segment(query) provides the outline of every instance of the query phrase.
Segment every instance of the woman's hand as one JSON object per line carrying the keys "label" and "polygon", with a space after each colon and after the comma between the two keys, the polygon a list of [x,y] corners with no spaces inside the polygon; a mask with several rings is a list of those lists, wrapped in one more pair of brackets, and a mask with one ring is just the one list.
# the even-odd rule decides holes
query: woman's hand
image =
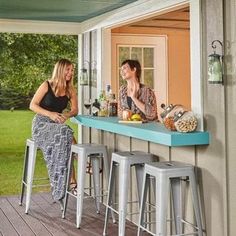
{"label": "woman's hand", "polygon": [[67,120],[66,115],[65,117],[62,113],[52,112],[51,111],[50,118],[50,119],[57,123],[61,123],[61,124],[65,122]]}

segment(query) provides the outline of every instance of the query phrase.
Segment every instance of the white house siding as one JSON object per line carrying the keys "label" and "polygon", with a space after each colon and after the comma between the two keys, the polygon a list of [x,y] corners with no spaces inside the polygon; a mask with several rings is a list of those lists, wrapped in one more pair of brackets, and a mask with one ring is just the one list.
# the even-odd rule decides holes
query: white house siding
{"label": "white house siding", "polygon": [[226,187],[227,183],[226,176],[226,153],[225,136],[226,132],[225,127],[225,105],[224,101],[225,91],[224,86],[208,84],[207,79],[207,63],[208,55],[212,53],[211,42],[216,39],[223,41],[223,8],[221,0],[211,0],[209,1],[202,1],[203,17],[203,63],[203,89],[204,95],[203,99],[204,103],[204,111],[205,127],[211,134],[211,139],[209,147],[203,147],[198,149],[196,160],[197,166],[201,168],[201,174],[203,186],[204,198],[205,222],[207,234],[212,236],[216,235],[219,236],[221,235],[228,236],[227,223],[227,196]]}
{"label": "white house siding", "polygon": [[236,0],[226,0],[225,3],[226,12],[225,17],[226,21],[225,28],[225,57],[226,79],[225,90],[226,94],[225,99],[226,121],[226,138],[227,142],[226,146],[227,156],[226,160],[227,174],[227,186],[228,218],[228,224],[229,228],[228,235],[231,236],[235,235],[236,231],[236,183],[236,146],[235,142],[236,138],[236,93],[236,55]]}
{"label": "white house siding", "polygon": [[[168,160],[177,160],[193,164],[198,167],[199,186],[201,199],[201,203],[203,207],[203,215],[204,227],[208,236],[234,236],[236,231],[236,187],[235,183],[236,175],[236,163],[235,159],[236,147],[235,143],[236,117],[236,105],[232,102],[236,100],[235,86],[235,62],[236,46],[235,42],[236,0],[225,0],[225,20],[223,25],[223,0],[209,0],[207,1],[202,1],[202,61],[202,72],[204,124],[204,128],[210,132],[211,136],[210,146],[169,148],[165,146],[146,142],[110,133],[104,132],[99,141],[108,144],[110,153],[114,150],[135,150],[135,149],[147,151],[157,155],[161,161]],[[223,32],[225,29],[225,38],[224,42],[227,43],[225,47],[226,72],[225,86],[208,84],[207,79],[207,63],[208,55],[212,53],[211,42],[216,39],[223,41]],[[193,212],[190,203],[190,194],[188,194],[187,201],[187,217],[190,221],[193,217]],[[135,180],[134,175],[132,175],[132,190],[129,194],[129,198],[134,200]],[[131,220],[136,221],[134,216]]]}

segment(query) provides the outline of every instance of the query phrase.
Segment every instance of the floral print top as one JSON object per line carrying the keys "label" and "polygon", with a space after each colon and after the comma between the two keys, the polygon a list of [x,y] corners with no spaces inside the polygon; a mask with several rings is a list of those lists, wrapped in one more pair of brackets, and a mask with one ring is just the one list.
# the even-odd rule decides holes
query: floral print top
{"label": "floral print top", "polygon": [[133,112],[132,113],[140,114],[143,120],[148,120],[152,121],[157,119],[157,106],[155,93],[153,92],[151,88],[148,87],[143,84],[140,84],[140,89],[139,89],[137,98],[143,103],[145,104],[145,113],[144,113],[137,107],[133,101],[132,101],[131,105],[131,109],[129,107],[127,100],[127,85],[122,85],[119,92],[118,103],[118,116],[122,118],[122,111],[125,110],[130,110]]}

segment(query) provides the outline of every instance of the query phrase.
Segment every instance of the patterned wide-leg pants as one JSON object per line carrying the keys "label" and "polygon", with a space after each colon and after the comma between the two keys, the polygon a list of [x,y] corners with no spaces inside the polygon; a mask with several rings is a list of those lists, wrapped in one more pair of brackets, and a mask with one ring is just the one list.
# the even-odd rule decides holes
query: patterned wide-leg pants
{"label": "patterned wide-leg pants", "polygon": [[54,200],[60,200],[64,198],[67,173],[67,165],[69,158],[73,137],[73,131],[70,127],[65,124],[60,124],[56,123],[49,118],[45,116],[40,115],[36,114],[34,118],[32,124],[32,136],[35,141],[40,149],[42,150],[47,167],[51,186],[52,188],[52,195]]}

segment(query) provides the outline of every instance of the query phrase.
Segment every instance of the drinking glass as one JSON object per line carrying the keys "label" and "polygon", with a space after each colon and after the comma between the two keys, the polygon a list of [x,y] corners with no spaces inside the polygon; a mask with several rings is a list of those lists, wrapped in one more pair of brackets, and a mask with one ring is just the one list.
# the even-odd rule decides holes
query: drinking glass
{"label": "drinking glass", "polygon": [[88,99],[84,101],[84,106],[87,110],[88,111],[87,114],[90,115],[91,115],[91,110],[92,100],[90,99]]}

